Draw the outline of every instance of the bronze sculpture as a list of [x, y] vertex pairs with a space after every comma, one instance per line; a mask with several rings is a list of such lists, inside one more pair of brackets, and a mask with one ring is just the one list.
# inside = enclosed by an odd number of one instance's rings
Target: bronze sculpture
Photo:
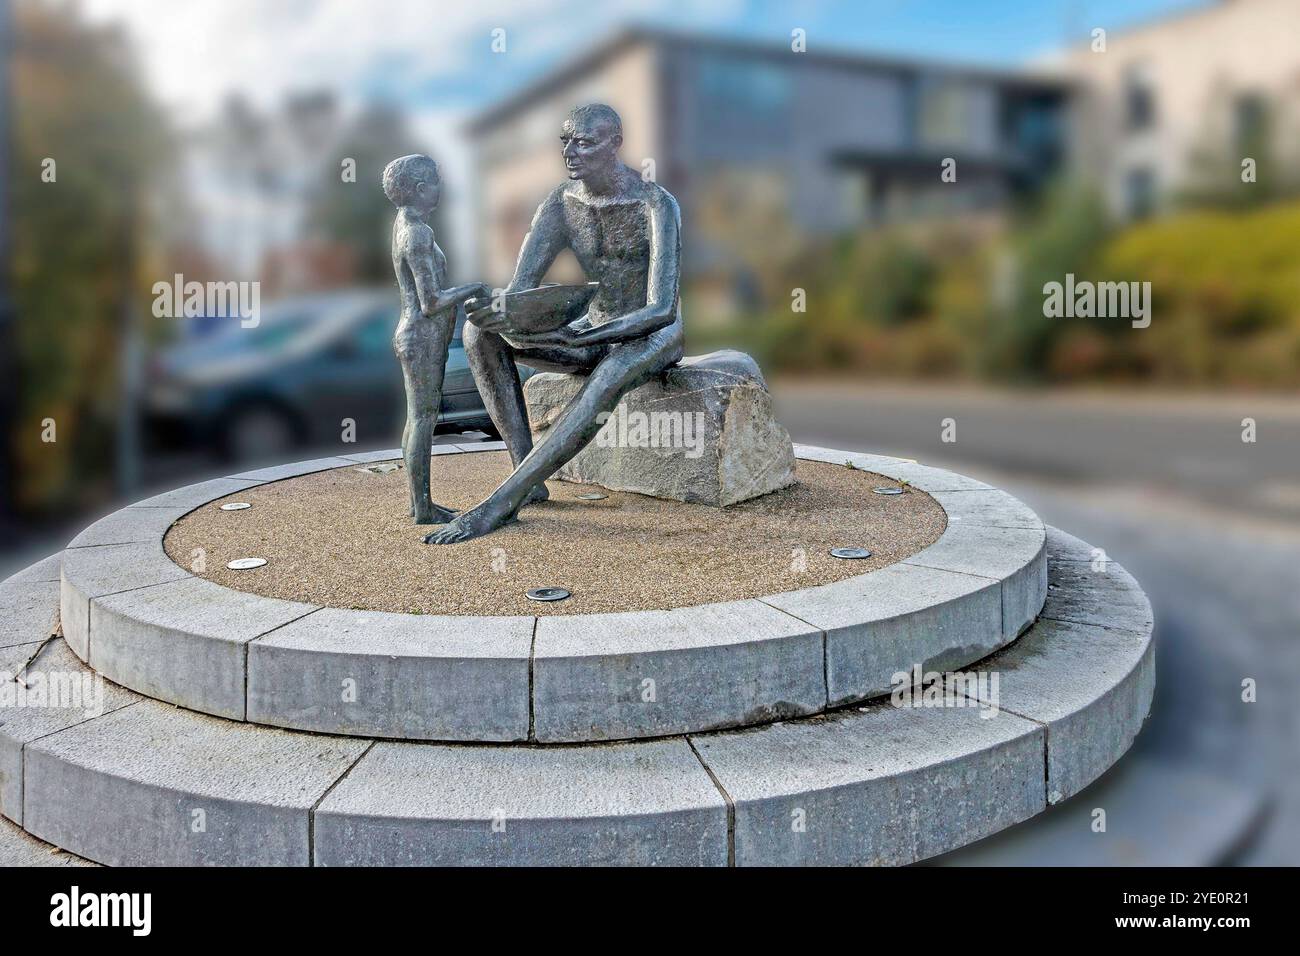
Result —
[[394, 337], [394, 348], [403, 371], [408, 416], [403, 433], [402, 450], [410, 488], [411, 514], [417, 524], [441, 524], [457, 513], [430, 500], [430, 449], [441, 402], [441, 392], [448, 351], [458, 317], [463, 316], [465, 300], [488, 293], [481, 282], [445, 289], [446, 260], [427, 221], [441, 199], [441, 180], [436, 162], [426, 155], [414, 154], [391, 161], [382, 173], [382, 187], [398, 210], [392, 233], [392, 259], [402, 304], [401, 315]]
[[[619, 115], [609, 106], [595, 104], [574, 109], [562, 124], [561, 144], [569, 181], [555, 189], [539, 207], [523, 244], [508, 294], [536, 287], [563, 248], [571, 249], [588, 277], [598, 283], [585, 314], [556, 330], [525, 335], [511, 329], [505, 309], [485, 294], [467, 301], [468, 319], [463, 335], [468, 360], [489, 414], [506, 444], [515, 470], [489, 497], [425, 537], [425, 543], [449, 544], [484, 535], [515, 519], [521, 506], [547, 498], [545, 481], [596, 437], [604, 418], [626, 393], [679, 361], [684, 353], [679, 295], [680, 213], [674, 196], [621, 162], [622, 129]], [[534, 449], [516, 361], [541, 369], [584, 374], [583, 387]]]

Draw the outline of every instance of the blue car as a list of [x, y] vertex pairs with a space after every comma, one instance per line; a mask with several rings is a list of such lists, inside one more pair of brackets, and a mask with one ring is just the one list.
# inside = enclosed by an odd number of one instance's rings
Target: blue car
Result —
[[[142, 399], [146, 431], [158, 444], [204, 444], [231, 461], [250, 461], [282, 456], [292, 447], [338, 445], [348, 420], [352, 420], [357, 448], [398, 444], [405, 418], [402, 375], [391, 345], [399, 308], [392, 290], [344, 292], [282, 301], [264, 311], [255, 327], [243, 328], [237, 318], [222, 320], [218, 330], [171, 347], [157, 355], [150, 366]], [[479, 430], [496, 435], [469, 370], [458, 326], [447, 358], [439, 432]], [[520, 367], [521, 377], [527, 378], [534, 370]]]

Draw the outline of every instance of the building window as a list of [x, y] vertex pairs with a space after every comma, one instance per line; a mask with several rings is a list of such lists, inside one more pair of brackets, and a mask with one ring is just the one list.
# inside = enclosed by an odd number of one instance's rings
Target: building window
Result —
[[704, 97], [726, 109], [769, 114], [780, 112], [787, 108], [790, 97], [790, 83], [784, 68], [762, 61], [752, 61], [724, 55], [707, 55], [702, 58], [699, 69], [699, 90]]
[[1245, 153], [1259, 149], [1267, 141], [1268, 111], [1267, 102], [1261, 94], [1250, 93], [1237, 96], [1233, 105], [1233, 119], [1235, 143], [1239, 151]]
[[1124, 75], [1124, 106], [1126, 127], [1131, 133], [1144, 130], [1154, 125], [1156, 120], [1156, 96], [1150, 68], [1143, 64], [1129, 66]]
[[1156, 181], [1154, 171], [1146, 167], [1136, 167], [1128, 171], [1124, 180], [1124, 206], [1126, 216], [1130, 219], [1140, 219], [1148, 217], [1154, 212], [1155, 206]]
[[964, 145], [966, 140], [966, 118], [968, 103], [965, 89], [955, 81], [922, 81], [919, 96], [917, 127], [918, 137], [923, 147], [939, 148]]
[[832, 175], [835, 187], [836, 203], [835, 214], [838, 225], [852, 225], [867, 220], [871, 211], [871, 194], [869, 173], [858, 168], [841, 168], [835, 169]]

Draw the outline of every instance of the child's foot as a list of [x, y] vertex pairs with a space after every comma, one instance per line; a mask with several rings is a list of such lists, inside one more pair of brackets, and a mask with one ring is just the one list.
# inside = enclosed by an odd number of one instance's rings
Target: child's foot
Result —
[[454, 519], [458, 512], [430, 502], [428, 508], [412, 508], [412, 514], [416, 524], [428, 525], [433, 524], [444, 524]]

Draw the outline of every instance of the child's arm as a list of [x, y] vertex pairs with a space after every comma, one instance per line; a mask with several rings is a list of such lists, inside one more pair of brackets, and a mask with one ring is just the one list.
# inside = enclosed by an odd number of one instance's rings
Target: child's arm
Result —
[[434, 241], [432, 230], [425, 224], [419, 224], [408, 232], [406, 256], [413, 277], [422, 315], [431, 319], [438, 313], [454, 309], [471, 298], [489, 293], [483, 283], [471, 283], [443, 290], [439, 289], [435, 273], [433, 253]]

